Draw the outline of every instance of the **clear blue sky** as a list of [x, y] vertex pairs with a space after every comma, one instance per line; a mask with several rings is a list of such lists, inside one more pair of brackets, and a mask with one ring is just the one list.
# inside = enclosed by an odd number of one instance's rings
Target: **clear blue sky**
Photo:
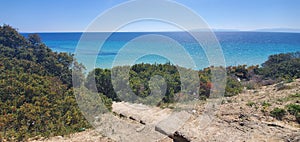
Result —
[[[5, 23], [17, 28], [22, 32], [43, 32], [66, 31], [83, 31], [93, 19], [106, 10], [125, 1], [126, 0], [0, 0], [0, 24]], [[248, 30], [271, 28], [281, 28], [300, 29], [300, 0], [175, 0], [178, 2], [190, 8], [196, 12], [214, 29], [225, 29]], [[155, 24], [146, 22], [139, 25], [146, 27], [150, 30], [160, 29], [158, 28], [164, 29], [166, 25]], [[137, 30], [137, 27], [132, 26], [127, 28], [127, 30]]]

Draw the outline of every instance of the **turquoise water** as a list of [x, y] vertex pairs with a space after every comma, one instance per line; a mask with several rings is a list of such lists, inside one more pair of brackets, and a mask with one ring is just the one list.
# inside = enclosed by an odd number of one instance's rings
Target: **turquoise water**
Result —
[[[222, 48], [225, 59], [226, 66], [243, 64], [252, 65], [259, 65], [266, 61], [269, 55], [281, 53], [293, 52], [300, 51], [300, 33], [274, 33], [252, 32], [215, 32], [216, 36]], [[111, 68], [113, 62], [118, 53], [127, 43], [131, 42], [133, 47], [131, 51], [135, 51], [135, 49], [142, 48], [151, 51], [153, 47], [159, 47], [160, 52], [167, 52], [169, 54], [179, 58], [183, 53], [176, 53], [176, 50], [170, 50], [165, 47], [172, 47], [174, 43], [163, 40], [161, 41], [151, 41], [151, 40], [140, 42], [142, 41], [132, 42], [131, 40], [144, 35], [155, 34], [171, 38], [182, 46], [196, 64], [195, 68], [200, 69], [210, 65], [204, 52], [200, 45], [187, 33], [181, 32], [166, 32], [164, 33], [113, 33], [109, 39], [105, 41], [104, 45], [99, 53], [91, 53], [90, 56], [97, 55], [96, 67], [107, 68]], [[74, 53], [75, 50], [82, 33], [39, 33], [44, 43], [53, 50], [59, 52], [65, 52]], [[162, 63], [169, 62], [168, 58], [155, 55], [147, 55], [138, 59], [135, 63]], [[98, 39], [91, 39], [90, 43], [97, 40]], [[128, 64], [125, 58], [124, 64]], [[129, 55], [135, 53], [125, 53]], [[100, 35], [103, 33], [95, 33]], [[87, 52], [89, 47], [86, 48]], [[22, 34], [26, 36], [28, 34]], [[171, 63], [176, 64], [171, 61]]]

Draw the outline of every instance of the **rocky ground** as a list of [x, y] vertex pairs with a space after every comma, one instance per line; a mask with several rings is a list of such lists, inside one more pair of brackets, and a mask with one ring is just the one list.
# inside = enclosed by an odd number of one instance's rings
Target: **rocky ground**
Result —
[[300, 142], [300, 125], [296, 121], [294, 116], [287, 114], [280, 121], [270, 116], [270, 111], [276, 107], [283, 108], [287, 105], [293, 103], [299, 104], [300, 97], [291, 96], [300, 92], [300, 81], [299, 79], [291, 83], [270, 85], [261, 87], [254, 90], [244, 90], [243, 93], [233, 97], [225, 98], [217, 103], [213, 100], [209, 100], [205, 103], [203, 102], [195, 103], [191, 109], [163, 109], [156, 107], [150, 107], [138, 104], [131, 104], [122, 102], [113, 104], [113, 114], [104, 115], [99, 122], [95, 123], [98, 127], [93, 130], [89, 130], [64, 137], [59, 136], [47, 139], [31, 140], [32, 141], [78, 142], [85, 141], [99, 141], [103, 142], [112, 141], [129, 141], [133, 142], [138, 141], [151, 141], [172, 142], [174, 139], [178, 141], [256, 141], [275, 141]]
[[[283, 108], [288, 104], [293, 103], [299, 103], [300, 97], [291, 97], [292, 94], [300, 93], [300, 80], [282, 86], [282, 84], [278, 84], [270, 86], [264, 86], [255, 90], [246, 90], [237, 96], [226, 98], [222, 103], [216, 113], [216, 117], [204, 131], [199, 133], [194, 139], [192, 134], [190, 137], [196, 141], [259, 141], [289, 141], [300, 142], [300, 125], [296, 121], [294, 116], [288, 114], [284, 116], [282, 121], [277, 120], [269, 115], [270, 111], [276, 107]], [[191, 131], [192, 126], [199, 125], [195, 122], [187, 122], [192, 123], [183, 128], [186, 130], [181, 130], [187, 132]]]

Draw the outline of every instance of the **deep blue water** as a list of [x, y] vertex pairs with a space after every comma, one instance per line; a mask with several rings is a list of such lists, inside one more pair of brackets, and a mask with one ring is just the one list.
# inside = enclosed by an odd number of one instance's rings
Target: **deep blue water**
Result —
[[[259, 65], [266, 61], [269, 55], [281, 53], [293, 52], [300, 51], [300, 33], [275, 33], [253, 32], [215, 32], [216, 36], [222, 48], [226, 63], [226, 66], [243, 64], [252, 65]], [[200, 69], [210, 65], [204, 52], [200, 45], [187, 33], [181, 32], [168, 32], [164, 33], [113, 33], [109, 39], [105, 41], [100, 53], [92, 53], [98, 55], [96, 63], [96, 67], [106, 68], [110, 68], [116, 56], [122, 47], [135, 38], [145, 35], [153, 34], [165, 36], [171, 38], [179, 43], [185, 49], [195, 62], [197, 66], [194, 68]], [[61, 52], [67, 52], [74, 53], [75, 50], [82, 33], [39, 33], [43, 42], [54, 51]], [[135, 49], [143, 48], [151, 51], [151, 46], [159, 47], [162, 52], [168, 52], [177, 56], [185, 53], [175, 53], [176, 50], [163, 51], [167, 46], [172, 47], [174, 43], [162, 41], [152, 41], [150, 39], [147, 41], [133, 43]], [[135, 62], [138, 63], [144, 62], [149, 63], [162, 63], [170, 61], [166, 58], [155, 55], [146, 55]], [[87, 45], [86, 49], [88, 52], [89, 48]], [[92, 39], [91, 42], [92, 42], [98, 39]], [[93, 33], [100, 35], [103, 33]], [[127, 64], [126, 59], [123, 64]], [[26, 36], [29, 34], [22, 34]], [[129, 56], [132, 53], [128, 53]]]

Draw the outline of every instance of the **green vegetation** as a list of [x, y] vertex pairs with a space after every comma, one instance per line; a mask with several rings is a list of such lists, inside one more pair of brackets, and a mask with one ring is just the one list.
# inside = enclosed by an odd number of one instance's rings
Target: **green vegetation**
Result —
[[292, 115], [295, 115], [300, 112], [300, 105], [294, 104], [290, 104], [285, 107], [287, 107], [287, 111]]
[[296, 101], [298, 100], [299, 102], [300, 98], [300, 94], [298, 93], [294, 94], [292, 94], [287, 97], [278, 99], [279, 102], [285, 102], [293, 100], [297, 100]]
[[[0, 27], [0, 115], [0, 138], [13, 141], [19, 141], [24, 140], [30, 137], [39, 136], [45, 136], [64, 135], [90, 127], [78, 108], [75, 97], [73, 93], [72, 80], [72, 68], [76, 68], [80, 70], [82, 67], [79, 63], [72, 64], [73, 60], [73, 56], [65, 53], [57, 53], [52, 51], [42, 43], [38, 35], [34, 34], [30, 35], [27, 39], [21, 35], [14, 29], [6, 24]], [[107, 105], [111, 105], [111, 101], [102, 95]], [[78, 75], [84, 75], [78, 71]]]
[[[35, 136], [45, 136], [64, 135], [90, 127], [77, 106], [74, 92], [74, 88], [76, 93], [83, 92], [75, 95], [83, 102], [93, 103], [96, 98], [89, 98], [96, 93], [104, 104], [108, 111], [111, 110], [112, 100], [117, 101], [122, 100], [140, 102], [153, 105], [160, 104], [167, 104], [191, 98], [198, 97], [204, 100], [208, 96], [213, 85], [211, 82], [211, 71], [218, 69], [213, 67], [205, 69], [196, 73], [200, 79], [200, 88], [195, 87], [196, 81], [189, 76], [196, 71], [179, 67], [169, 64], [157, 65], [141, 64], [130, 67], [129, 78], [130, 88], [140, 99], [131, 98], [134, 94], [127, 94], [131, 91], [118, 89], [123, 87], [124, 80], [116, 80], [112, 82], [111, 77], [112, 70], [102, 69], [96, 69], [88, 74], [86, 79], [83, 74], [84, 67], [75, 61], [73, 65], [73, 56], [66, 53], [60, 53], [54, 52], [43, 43], [37, 34], [30, 34], [27, 39], [21, 35], [14, 29], [7, 25], [0, 26], [0, 84], [1, 88], [0, 93], [1, 105], [0, 118], [0, 132], [1, 138], [12, 140], [23, 140]], [[239, 83], [236, 79], [232, 78], [228, 82], [232, 88], [227, 88], [227, 94], [234, 95], [241, 91]], [[86, 112], [92, 112], [99, 109], [92, 106], [99, 106], [95, 104], [90, 107], [81, 107]], [[155, 80], [151, 80], [154, 75], [160, 76], [165, 80]], [[72, 84], [72, 69], [74, 69], [73, 75], [78, 76], [77, 80], [73, 80], [75, 84]], [[178, 69], [187, 73], [187, 76], [180, 76]], [[125, 66], [113, 68], [117, 70], [121, 70], [129, 68]], [[116, 92], [124, 95], [126, 99], [117, 97]], [[166, 83], [166, 88], [156, 88]], [[77, 88], [83, 83], [86, 88]], [[93, 86], [93, 78], [96, 82], [96, 86]], [[154, 92], [166, 89], [165, 92]], [[185, 90], [180, 90], [183, 85]], [[112, 83], [117, 87], [113, 88]], [[126, 74], [120, 74], [122, 77]], [[163, 96], [158, 96], [162, 94], [166, 94]]]
[[284, 109], [276, 107], [276, 108], [273, 109], [270, 113], [271, 116], [279, 120], [283, 120], [281, 119], [286, 115], [286, 111]]
[[[296, 104], [288, 104], [290, 105], [286, 105], [287, 111], [290, 114], [295, 116], [296, 122], [298, 122], [300, 125], [300, 105]], [[270, 113], [271, 116], [279, 120], [283, 120], [282, 119], [286, 114], [286, 110], [281, 108], [277, 108], [277, 107], [273, 109]]]
[[296, 98], [294, 99], [299, 98], [300, 100], [300, 93], [295, 93], [297, 94], [291, 94], [290, 97], [292, 98]]
[[296, 104], [290, 104], [286, 106], [287, 110], [290, 114], [295, 116], [296, 121], [300, 124], [300, 105]]
[[[288, 102], [291, 104], [286, 105], [285, 107], [287, 111], [289, 114], [294, 116], [297, 123], [298, 122], [300, 125], [300, 105], [298, 104], [299, 102], [300, 97], [299, 93], [295, 93], [297, 94], [292, 94], [287, 97], [280, 99], [279, 99], [276, 101], [283, 102]], [[290, 102], [294, 102], [292, 103]]]
[[[214, 67], [206, 68], [200, 71], [196, 71], [189, 69], [183, 68], [167, 63], [165, 64], [138, 64], [131, 67], [128, 66], [116, 67], [110, 70], [108, 69], [96, 69], [89, 73], [86, 81], [85, 86], [91, 90], [98, 91], [98, 93], [102, 93], [113, 100], [116, 101], [120, 100], [125, 101], [138, 103], [142, 103], [154, 105], [162, 105], [162, 103], [170, 103], [177, 102], [185, 100], [192, 100], [196, 98], [204, 100], [209, 97], [211, 89], [214, 85], [211, 81], [211, 70], [220, 71], [225, 69]], [[238, 80], [232, 77], [227, 77], [227, 84], [225, 96], [232, 96], [237, 94], [242, 91], [242, 86]], [[111, 81], [111, 73], [113, 72], [117, 73], [122, 79], [120, 80], [116, 79]], [[151, 79], [155, 76], [160, 76], [164, 80], [157, 80], [151, 83]], [[124, 87], [126, 82], [130, 82], [129, 83], [130, 88]], [[128, 81], [125, 80], [128, 71], [129, 69], [129, 74]], [[187, 75], [185, 76], [179, 74], [179, 70]], [[94, 78], [96, 82], [96, 86], [93, 86]], [[197, 76], [191, 77], [191, 75], [199, 75]], [[121, 94], [123, 96], [117, 96], [117, 94]], [[159, 88], [164, 86], [165, 84], [165, 88]], [[165, 90], [167, 92], [160, 92]], [[181, 87], [184, 86], [184, 89]]]
[[[263, 63], [261, 67], [257, 66], [251, 66], [247, 67], [246, 65], [242, 65], [230, 67], [227, 68], [227, 71], [228, 75], [233, 77], [242, 80], [242, 85], [249, 89], [253, 89], [257, 86], [262, 85], [269, 85], [282, 81], [286, 82], [290, 82], [297, 78], [300, 78], [300, 52], [296, 52], [294, 53], [285, 53], [273, 55], [269, 56], [268, 60], [264, 63]], [[284, 82], [283, 84], [279, 84], [277, 87], [278, 90], [286, 89], [290, 89], [289, 86], [284, 85]]]
[[225, 90], [225, 96], [228, 97], [233, 96], [239, 94], [242, 90], [242, 86], [240, 82], [239, 82], [235, 79], [229, 77], [227, 80], [227, 82]]
[[[200, 90], [195, 90], [193, 85], [196, 80], [188, 79], [182, 81], [178, 69], [179, 69], [185, 72], [192, 72], [193, 70], [183, 68], [166, 63], [168, 64], [140, 64], [129, 67], [128, 66], [118, 67], [110, 70], [106, 69], [96, 69], [89, 73], [85, 86], [91, 90], [98, 91], [98, 93], [102, 93], [113, 100], [118, 101], [120, 100], [138, 102], [140, 103], [155, 102], [156, 105], [161, 96], [151, 96], [151, 83], [149, 82], [151, 78], [156, 75], [160, 76], [165, 79], [166, 84], [166, 92], [162, 99], [163, 100], [157, 104], [166, 103], [171, 103], [191, 97], [204, 99], [210, 96], [213, 85], [211, 78], [211, 70], [224, 70], [223, 68], [213, 67], [206, 68], [198, 71], [200, 82]], [[263, 85], [269, 85], [284, 80], [288, 82], [292, 81], [292, 79], [299, 78], [300, 56], [300, 52], [290, 53], [274, 55], [270, 56], [268, 60], [260, 68], [258, 65], [246, 67], [246, 65], [232, 66], [226, 68], [227, 76], [227, 81], [225, 91], [225, 96], [230, 97], [238, 94], [242, 92], [243, 87], [249, 89], [253, 89], [258, 86]], [[117, 80], [111, 81], [111, 76], [112, 70], [117, 70], [121, 77], [126, 78], [126, 72], [129, 68], [129, 80]], [[290, 86], [280, 84], [277, 86], [278, 90], [285, 89], [289, 89]], [[130, 88], [124, 89], [124, 82], [129, 82]], [[266, 108], [270, 106], [269, 102], [264, 102], [262, 107]], [[186, 84], [185, 90], [189, 90], [189, 92], [182, 92], [181, 87]], [[91, 85], [94, 77], [96, 81], [96, 87]], [[152, 94], [159, 94], [162, 92], [152, 92]], [[122, 94], [121, 98], [116, 94]], [[160, 85], [163, 85], [163, 82], [159, 82]], [[119, 70], [125, 70], [123, 72]], [[112, 84], [114, 84], [114, 89]], [[194, 93], [198, 92], [198, 94]]]
[[271, 106], [272, 105], [268, 102], [264, 101], [263, 103], [262, 101], [262, 106], [266, 108]]
[[245, 105], [252, 107], [256, 105], [256, 103], [254, 102], [249, 102]]
[[283, 54], [271, 55], [267, 61], [263, 64], [262, 63], [262, 67], [260, 70], [260, 74], [261, 74], [265, 77], [263, 78], [279, 79], [290, 80], [296, 78], [300, 78], [300, 74], [299, 70], [300, 66], [300, 52], [295, 52], [297, 53], [287, 53]]
[[[94, 92], [98, 91], [100, 93], [104, 94], [108, 97], [114, 100], [114, 101], [118, 101], [118, 99], [113, 87], [111, 80], [111, 71], [107, 69], [96, 69], [94, 70], [88, 74], [85, 84], [86, 88], [93, 91]], [[93, 82], [95, 79], [96, 87], [97, 88], [93, 88], [95, 87]]]
[[[84, 66], [73, 60], [73, 55], [54, 52], [43, 43], [37, 34], [30, 34], [27, 39], [21, 35], [14, 29], [6, 24], [0, 27], [0, 134], [0, 138], [13, 141], [18, 141], [25, 140], [30, 137], [39, 136], [44, 136], [65, 135], [74, 132], [83, 131], [90, 126], [82, 114], [77, 105], [75, 97], [80, 101], [90, 105], [84, 106], [80, 106], [84, 113], [103, 113], [111, 110], [112, 101], [126, 101], [151, 105], [168, 106], [175, 102], [198, 99], [205, 100], [218, 89], [221, 85], [212, 83], [212, 72], [227, 72], [227, 79], [225, 91], [225, 96], [228, 97], [236, 95], [241, 92], [243, 87], [253, 89], [258, 84], [271, 84], [277, 81], [286, 80], [290, 81], [295, 78], [299, 78], [300, 74], [299, 70], [300, 64], [300, 52], [293, 53], [273, 55], [264, 63], [262, 67], [256, 66], [247, 67], [246, 65], [225, 68], [219, 67], [210, 67], [197, 71], [176, 66], [169, 63], [163, 64], [138, 64], [131, 67], [128, 66], [116, 67], [112, 69], [95, 69], [87, 74], [86, 79], [83, 73]], [[299, 109], [299, 105], [293, 104], [286, 106], [289, 113], [295, 115], [297, 122], [300, 118]], [[286, 113], [284, 109], [276, 108], [271, 111], [271, 115], [277, 119], [281, 120]], [[262, 102], [263, 111], [272, 104], [267, 102]], [[293, 94], [286, 99], [295, 98], [300, 98], [300, 94]], [[111, 74], [118, 75], [121, 79], [111, 80]], [[257, 107], [254, 102], [248, 102], [247, 105]], [[72, 74], [78, 77], [72, 84]], [[185, 72], [186, 75], [181, 76], [179, 72]], [[125, 87], [127, 82], [129, 82], [129, 88]], [[99, 106], [98, 102], [102, 102], [103, 106]], [[216, 79], [222, 78], [215, 75]], [[92, 84], [95, 79], [96, 85]], [[129, 70], [129, 77], [126, 71]], [[123, 94], [119, 97], [117, 94]]]
[[[201, 90], [196, 90], [197, 81], [193, 78], [180, 78], [180, 76], [176, 66], [166, 63], [168, 64], [138, 64], [131, 67], [126, 66], [113, 68], [112, 70], [123, 78], [120, 80], [111, 80], [111, 70], [105, 69], [96, 69], [89, 73], [86, 80], [85, 86], [91, 90], [97, 91], [116, 101], [120, 100], [124, 101], [144, 103], [149, 104], [156, 105], [160, 103], [171, 103], [175, 101], [179, 101], [181, 99], [188, 99], [185, 97], [200, 97], [196, 93], [200, 91], [203, 93], [200, 96], [202, 98], [209, 95], [211, 85], [208, 77], [206, 78], [202, 77]], [[177, 94], [181, 91], [181, 85], [185, 84], [185, 90], [189, 90], [191, 92], [185, 92], [181, 94]], [[189, 69], [179, 68], [184, 72], [189, 75], [194, 71]], [[155, 76], [160, 76], [164, 80], [150, 80]], [[129, 77], [129, 81], [125, 80], [127, 73], [127, 69], [130, 69], [128, 79]], [[93, 89], [93, 79], [95, 79], [97, 89]], [[127, 82], [129, 82], [130, 88], [125, 87]], [[116, 92], [123, 95], [121, 96], [117, 96]], [[165, 88], [159, 88], [164, 86], [165, 84]], [[159, 91], [163, 91], [167, 91], [165, 93]], [[114, 89], [112, 84], [114, 84]]]

